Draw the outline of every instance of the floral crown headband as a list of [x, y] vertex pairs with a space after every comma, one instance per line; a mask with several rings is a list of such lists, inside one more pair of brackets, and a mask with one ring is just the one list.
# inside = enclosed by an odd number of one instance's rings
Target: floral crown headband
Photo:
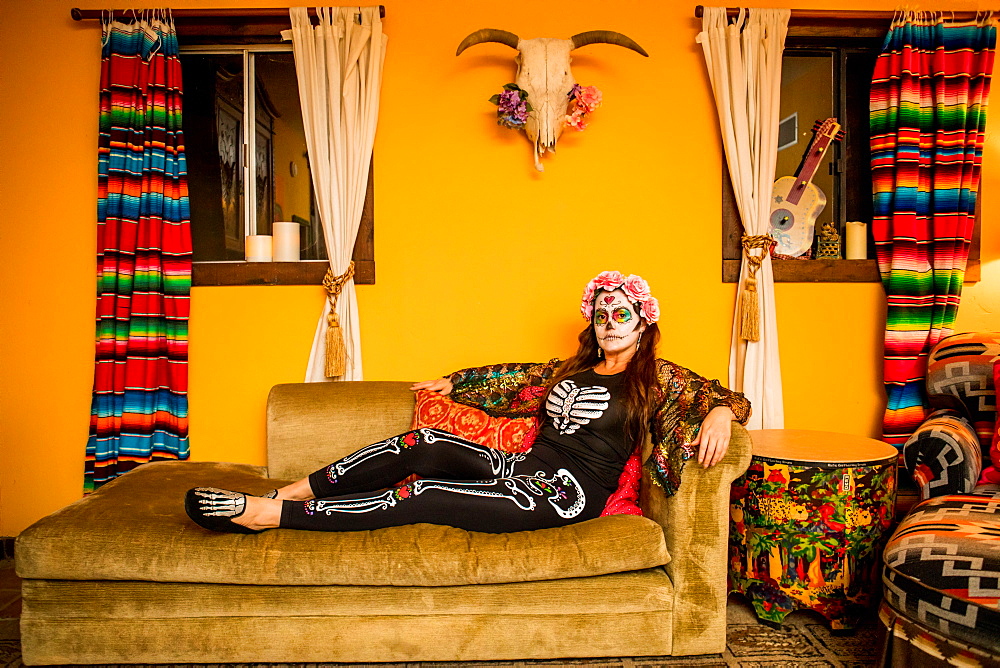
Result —
[[640, 313], [650, 324], [657, 322], [660, 316], [658, 300], [651, 296], [648, 283], [639, 276], [633, 274], [626, 277], [618, 271], [604, 271], [589, 282], [583, 294], [581, 308], [582, 315], [588, 322], [592, 320], [593, 314], [593, 301], [598, 289], [608, 292], [620, 289], [624, 291], [632, 303], [640, 305]]

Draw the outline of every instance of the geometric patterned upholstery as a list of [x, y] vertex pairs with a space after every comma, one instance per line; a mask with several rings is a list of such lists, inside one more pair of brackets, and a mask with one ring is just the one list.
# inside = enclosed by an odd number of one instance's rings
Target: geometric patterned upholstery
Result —
[[922, 499], [949, 494], [963, 494], [972, 492], [978, 480], [983, 466], [981, 445], [975, 432], [967, 420], [952, 409], [941, 409], [932, 413], [919, 427], [903, 446], [903, 457], [906, 468], [912, 475], [921, 493]]
[[969, 332], [950, 336], [940, 340], [930, 353], [926, 381], [928, 399], [933, 409], [952, 408], [967, 418], [976, 430], [984, 453], [988, 453], [997, 417], [996, 394], [993, 378], [993, 364], [1000, 356], [1000, 332]]
[[1000, 492], [992, 494], [969, 494], [941, 496], [922, 501], [906, 516], [890, 539], [884, 552], [883, 582], [886, 603], [905, 616], [943, 634], [995, 653], [1000, 637]]
[[954, 666], [962, 666], [972, 668], [1000, 668], [1000, 655], [994, 647], [988, 650], [960, 642], [953, 637], [940, 634], [898, 613], [883, 600], [879, 610], [879, 618], [886, 633], [881, 665], [882, 667], [917, 668], [950, 668]]
[[978, 442], [980, 452], [978, 466], [974, 466], [974, 455], [968, 447], [970, 440], [963, 435], [968, 431], [953, 422], [948, 428], [940, 421], [926, 433], [922, 424], [904, 445], [904, 463], [919, 487], [923, 498], [935, 494], [966, 493], [971, 490], [969, 479], [974, 484], [985, 468], [991, 465], [990, 449], [997, 422], [997, 402], [994, 378], [994, 363], [1000, 359], [1000, 332], [967, 332], [942, 338], [929, 354], [926, 381], [927, 399], [932, 412], [928, 418], [940, 418], [946, 414], [961, 416], [970, 424]]

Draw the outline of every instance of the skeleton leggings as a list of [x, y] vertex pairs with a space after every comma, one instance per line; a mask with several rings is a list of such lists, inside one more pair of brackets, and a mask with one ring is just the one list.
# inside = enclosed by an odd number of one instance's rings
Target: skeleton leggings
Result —
[[[541, 445], [523, 453], [509, 453], [489, 448], [436, 429], [417, 429], [368, 446], [309, 475], [309, 483], [316, 498], [308, 501], [283, 501], [280, 527], [324, 531], [366, 530], [421, 522], [448, 525], [472, 531], [500, 533], [562, 526], [599, 516], [610, 492], [594, 482], [553, 449]], [[390, 487], [414, 473], [421, 479], [396, 487]]]

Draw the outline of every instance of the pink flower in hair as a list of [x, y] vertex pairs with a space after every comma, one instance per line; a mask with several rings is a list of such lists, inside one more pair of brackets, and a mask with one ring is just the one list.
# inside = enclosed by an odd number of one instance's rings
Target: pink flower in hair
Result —
[[641, 315], [650, 323], [656, 323], [660, 317], [660, 311], [657, 298], [650, 297], [642, 303], [641, 310]]
[[582, 297], [581, 306], [581, 312], [586, 320], [591, 320], [593, 313], [593, 301], [597, 289], [594, 281], [591, 281], [586, 287]]
[[619, 271], [603, 271], [591, 283], [598, 288], [608, 291], [612, 291], [622, 286], [625, 280], [624, 276]]
[[643, 280], [640, 276], [632, 274], [628, 276], [624, 281], [623, 289], [632, 303], [647, 301], [651, 297], [650, 289], [647, 282]]

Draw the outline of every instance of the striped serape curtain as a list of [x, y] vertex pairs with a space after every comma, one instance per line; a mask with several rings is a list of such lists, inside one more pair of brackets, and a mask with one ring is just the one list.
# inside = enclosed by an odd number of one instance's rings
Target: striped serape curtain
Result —
[[874, 200], [873, 230], [878, 264], [887, 297], [884, 373], [888, 402], [883, 425], [883, 440], [900, 448], [925, 417], [927, 404], [924, 386], [929, 350], [952, 330], [957, 314], [974, 223], [996, 33], [988, 18], [984, 21], [962, 22], [945, 21], [941, 15], [924, 12], [907, 14], [894, 21], [875, 68], [870, 99], [871, 154]]
[[106, 21], [103, 27], [98, 164], [97, 330], [95, 375], [89, 438], [86, 451], [85, 494], [146, 461], [188, 458], [187, 347], [191, 262], [188, 191], [181, 118], [181, 70], [176, 33], [167, 12], [138, 11], [133, 22]]

